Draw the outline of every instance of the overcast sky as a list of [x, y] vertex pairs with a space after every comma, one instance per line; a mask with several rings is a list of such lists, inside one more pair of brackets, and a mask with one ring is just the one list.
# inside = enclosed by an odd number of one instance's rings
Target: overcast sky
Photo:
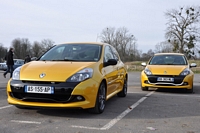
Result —
[[154, 50], [156, 44], [165, 40], [165, 32], [167, 20], [164, 14], [167, 10], [178, 9], [182, 6], [194, 6], [200, 5], [200, 0], [0, 0], [0, 43], [9, 48], [13, 39], [20, 38], [28, 38], [31, 43], [35, 41], [39, 42], [44, 39], [51, 39], [57, 44], [67, 42], [76, 42], [87, 41], [92, 42], [99, 41], [98, 36], [102, 31], [104, 29], [108, 27], [114, 27], [117, 29], [123, 27], [127, 28], [130, 34], [132, 34], [136, 37], [138, 49], [145, 53], [150, 49]]

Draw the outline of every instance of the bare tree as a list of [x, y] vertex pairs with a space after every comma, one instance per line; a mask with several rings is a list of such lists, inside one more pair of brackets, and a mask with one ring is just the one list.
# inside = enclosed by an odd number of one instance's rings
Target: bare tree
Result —
[[127, 61], [130, 60], [130, 56], [136, 55], [136, 50], [137, 46], [136, 43], [136, 39], [133, 34], [130, 34], [127, 28], [123, 27], [116, 30], [115, 28], [111, 27], [103, 29], [103, 30], [100, 36], [102, 42], [104, 42], [110, 44], [114, 47], [115, 47], [123, 61]]
[[165, 13], [166, 16], [168, 20], [166, 32], [166, 37], [168, 40], [173, 46], [173, 51], [176, 52], [184, 53], [187, 55], [194, 54], [195, 50], [198, 50], [198, 45], [197, 47], [196, 42], [198, 42], [200, 38], [200, 32], [199, 28], [200, 24], [200, 7], [181, 7], [181, 8], [177, 10], [175, 9], [170, 10]]
[[30, 55], [31, 57], [31, 48], [32, 46], [30, 42], [27, 38], [22, 38], [21, 41], [21, 57], [23, 57], [23, 59], [27, 56], [25, 55]]
[[31, 45], [29, 40], [26, 38], [21, 38], [23, 39], [18, 38], [16, 40], [15, 38], [12, 42], [12, 45], [11, 45], [14, 49], [14, 57], [17, 58], [24, 59], [27, 54], [30, 54]]
[[0, 62], [4, 62], [3, 61], [7, 53], [7, 48], [4, 47], [3, 44], [0, 43]]
[[[114, 43], [115, 35], [115, 28], [114, 27], [111, 27], [107, 28], [103, 29], [103, 30], [100, 36], [101, 41], [112, 45]], [[113, 46], [116, 48], [114, 45]]]
[[147, 54], [148, 58], [151, 58], [154, 54], [153, 50], [151, 49], [147, 51]]
[[155, 53], [164, 53], [173, 52], [173, 48], [172, 44], [166, 41], [165, 42], [161, 42], [155, 45], [155, 51], [154, 49]]
[[41, 42], [42, 47], [44, 52], [48, 50], [52, 47], [54, 46], [55, 42], [49, 39], [43, 39]]
[[32, 49], [33, 57], [37, 57], [37, 58], [42, 55], [43, 51], [42, 49], [43, 49], [41, 44], [39, 42], [35, 41], [33, 44]]
[[21, 45], [21, 41], [20, 38], [16, 38], [18, 39], [14, 39], [12, 42], [12, 46], [14, 49], [14, 57], [20, 58]]

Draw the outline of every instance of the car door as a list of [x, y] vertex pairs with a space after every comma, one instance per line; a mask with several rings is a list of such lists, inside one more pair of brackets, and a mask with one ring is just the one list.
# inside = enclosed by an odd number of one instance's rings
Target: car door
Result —
[[117, 63], [114, 67], [114, 69], [118, 70], [117, 71], [115, 79], [116, 79], [116, 90], [121, 89], [123, 88], [124, 78], [126, 77], [124, 77], [126, 72], [125, 71], [124, 66], [125, 68], [124, 64], [120, 59], [119, 55], [117, 51], [114, 47], [111, 46], [112, 52], [115, 60], [116, 58], [117, 62]]
[[[108, 65], [110, 66], [105, 66], [103, 69], [103, 71], [105, 75], [107, 82], [107, 94], [110, 95], [117, 89], [116, 81], [118, 77], [117, 73], [118, 74], [117, 70], [118, 72], [116, 65]], [[104, 63], [108, 61], [110, 59], [114, 59], [114, 57], [111, 49], [110, 46], [105, 46], [104, 55]]]

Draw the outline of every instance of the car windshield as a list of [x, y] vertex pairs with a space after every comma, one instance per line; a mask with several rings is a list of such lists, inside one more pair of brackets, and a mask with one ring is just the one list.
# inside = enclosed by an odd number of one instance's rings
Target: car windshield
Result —
[[149, 64], [152, 65], [186, 65], [188, 64], [187, 61], [184, 56], [180, 55], [158, 55], [154, 56], [150, 61]]
[[87, 44], [62, 44], [54, 47], [45, 53], [39, 60], [46, 61], [88, 61], [95, 62], [99, 60], [101, 52], [101, 45]]

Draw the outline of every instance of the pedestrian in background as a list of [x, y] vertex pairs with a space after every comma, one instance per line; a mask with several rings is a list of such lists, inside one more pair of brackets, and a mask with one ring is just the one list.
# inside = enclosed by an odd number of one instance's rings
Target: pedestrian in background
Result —
[[30, 62], [31, 60], [30, 55], [28, 55], [25, 57], [24, 64]]
[[7, 66], [7, 69], [5, 73], [3, 74], [4, 78], [6, 78], [6, 74], [10, 72], [10, 78], [12, 78], [12, 74], [14, 69], [13, 68], [14, 63], [13, 56], [14, 52], [13, 54], [14, 49], [12, 48], [11, 47], [5, 57], [6, 62]]

